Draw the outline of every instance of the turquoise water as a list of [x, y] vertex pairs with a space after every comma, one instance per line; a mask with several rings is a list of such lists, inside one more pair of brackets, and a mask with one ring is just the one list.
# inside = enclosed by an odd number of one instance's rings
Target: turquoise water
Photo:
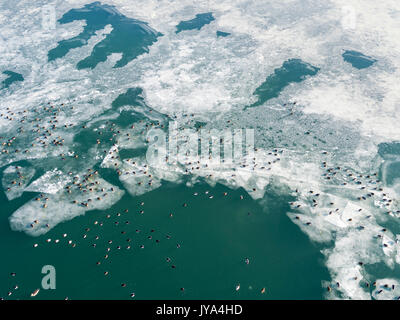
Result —
[[[118, 96], [112, 103], [112, 107], [111, 111], [116, 110], [121, 107], [126, 106], [132, 106], [137, 107], [137, 109], [131, 110], [122, 110], [116, 121], [117, 125], [123, 128], [127, 128], [137, 121], [146, 121], [149, 123], [158, 123], [161, 121], [165, 121], [169, 118], [165, 115], [151, 108], [147, 105], [143, 97], [143, 88], [130, 88], [124, 93]], [[153, 119], [152, 121], [148, 121], [149, 119]]]
[[257, 96], [258, 100], [249, 107], [254, 107], [259, 106], [263, 104], [267, 101], [273, 98], [277, 98], [282, 90], [290, 84], [293, 83], [299, 83], [305, 80], [307, 76], [313, 76], [317, 74], [320, 69], [302, 61], [299, 59], [291, 59], [284, 62], [282, 67], [275, 69], [273, 74], [269, 75], [263, 83], [255, 90], [253, 94]]
[[354, 68], [361, 69], [367, 68], [373, 65], [377, 60], [365, 55], [360, 52], [355, 51], [351, 50], [346, 50], [342, 55], [344, 60], [352, 65]]
[[[288, 203], [294, 199], [269, 189], [261, 201], [255, 201], [242, 189], [233, 190], [218, 184], [214, 188], [201, 181], [191, 188], [181, 184], [163, 182], [160, 188], [140, 196], [132, 196], [126, 193], [123, 198], [107, 210], [96, 210], [57, 225], [44, 235], [33, 237], [11, 230], [8, 219], [14, 211], [41, 194], [26, 192], [21, 197], [10, 201], [2, 194], [0, 200], [5, 206], [1, 217], [0, 250], [4, 251], [0, 280], [0, 297], [8, 299], [28, 299], [31, 292], [40, 287], [42, 277], [41, 268], [48, 264], [56, 268], [57, 290], [40, 290], [37, 299], [130, 299], [133, 292], [136, 299], [322, 299], [326, 290], [321, 286], [321, 281], [330, 279], [319, 250], [323, 247], [314, 245], [290, 220], [286, 214], [290, 209]], [[165, 115], [159, 114], [145, 104], [142, 88], [130, 88], [113, 101], [111, 110], [97, 116], [106, 119], [96, 121], [87, 128], [83, 126], [77, 130], [73, 141], [74, 151], [81, 156], [77, 159], [69, 158], [64, 160], [52, 158], [43, 169], [38, 161], [14, 163], [23, 167], [37, 167], [33, 181], [52, 168], [57, 167], [79, 170], [89, 159], [88, 149], [95, 144], [100, 135], [92, 128], [101, 128], [101, 148], [107, 150], [116, 142], [115, 133], [136, 123], [151, 124], [150, 116], [166, 119]], [[94, 167], [102, 178], [124, 190], [115, 170], [100, 167], [98, 162]], [[119, 158], [124, 159], [144, 155], [145, 149], [128, 149], [120, 151]], [[131, 106], [141, 108], [122, 111], [118, 118], [111, 121], [107, 119], [110, 112], [124, 106]]]
[[395, 155], [400, 154], [400, 143], [398, 142], [386, 142], [378, 145], [378, 152], [383, 158], [387, 158], [391, 156], [389, 155]]
[[386, 181], [387, 185], [392, 186], [396, 183], [398, 183], [400, 178], [400, 161], [394, 161], [386, 166]]
[[379, 144], [378, 148], [378, 152], [381, 157], [387, 161], [387, 164], [383, 166], [382, 171], [381, 169], [381, 174], [385, 176], [385, 181], [388, 185], [393, 186], [399, 183], [400, 175], [400, 163], [399, 159], [400, 151], [400, 142], [390, 142], [392, 143], [386, 142], [388, 143], [383, 143]]
[[[400, 290], [385, 286], [386, 282], [399, 280], [399, 211], [395, 190], [399, 188], [400, 146], [396, 130], [385, 129], [377, 139], [374, 134], [365, 135], [365, 124], [373, 124], [371, 130], [380, 129], [396, 116], [388, 113], [375, 119], [374, 105], [389, 109], [391, 99], [384, 99], [386, 87], [375, 86], [373, 77], [362, 79], [362, 95], [346, 73], [350, 67], [338, 57], [325, 56], [332, 44], [312, 43], [317, 37], [307, 39], [316, 48], [322, 48], [315, 57], [309, 47], [293, 51], [302, 39], [296, 24], [307, 22], [307, 36], [315, 32], [309, 19], [315, 16], [322, 22], [319, 7], [303, 2], [281, 15], [282, 7], [271, 2], [255, 5], [246, 1], [231, 9], [223, 5], [170, 5], [160, 1], [150, 9], [126, 2], [123, 9], [104, 2], [93, 2], [73, 9], [70, 3], [57, 7], [57, 31], [38, 38], [23, 59], [16, 57], [14, 70], [27, 70], [27, 61], [31, 62], [35, 83], [0, 91], [0, 179], [2, 183], [0, 226], [0, 297], [7, 299], [30, 299], [30, 293], [41, 286], [41, 267], [52, 264], [56, 269], [57, 290], [40, 290], [37, 299], [260, 299], [380, 298], [377, 292], [382, 287], [386, 299], [400, 297]], [[168, 132], [176, 120], [178, 131], [212, 129], [224, 134], [254, 128], [254, 149], [247, 150], [247, 158], [226, 166], [209, 167], [192, 159], [164, 167], [152, 167], [145, 156], [150, 144], [147, 135], [153, 128]], [[360, 70], [378, 61], [355, 51], [345, 51], [342, 59]], [[349, 89], [354, 101], [333, 102], [331, 108], [343, 108], [342, 118], [336, 118], [331, 110], [313, 105], [346, 94]], [[39, 34], [38, 19], [23, 20], [26, 12], [39, 12], [33, 3], [25, 1], [26, 10], [11, 12]], [[107, 25], [113, 30], [95, 43], [88, 57], [79, 55]], [[18, 73], [6, 71], [5, 87], [24, 78]], [[105, 64], [95, 68], [116, 52], [122, 55], [112, 68]], [[72, 26], [78, 35], [59, 41]], [[347, 109], [360, 115], [358, 120], [346, 118]], [[251, 138], [239, 136], [239, 146], [244, 147]], [[282, 52], [305, 59], [281, 59]], [[182, 156], [185, 152], [184, 135], [178, 142]], [[281, 105], [265, 104], [278, 96]], [[268, 58], [261, 67], [258, 53]], [[379, 100], [368, 100], [370, 90]], [[317, 81], [301, 83], [319, 74]], [[275, 40], [265, 44], [265, 34]], [[218, 139], [229, 144], [229, 135]], [[319, 61], [318, 68], [306, 61]], [[263, 72], [276, 65], [270, 75]], [[75, 26], [76, 22], [83, 24], [82, 31]], [[340, 62], [336, 65], [327, 65], [327, 61]], [[235, 29], [240, 22], [244, 28]]]
[[[107, 211], [94, 211], [59, 225], [43, 236], [32, 238], [23, 234], [10, 231], [7, 225], [7, 216], [21, 203], [28, 200], [32, 195], [26, 194], [22, 198], [5, 205], [1, 219], [1, 249], [4, 253], [0, 280], [1, 296], [8, 299], [26, 299], [33, 290], [40, 287], [42, 265], [52, 264], [57, 270], [57, 290], [41, 290], [37, 299], [131, 299], [131, 293], [135, 293], [135, 299], [321, 299], [324, 292], [320, 280], [330, 278], [322, 264], [322, 257], [318, 250], [284, 213], [288, 208], [286, 202], [272, 192], [266, 196], [267, 207], [262, 206], [247, 196], [244, 190], [231, 190], [220, 185], [212, 188], [202, 183], [192, 188], [166, 183], [162, 188], [138, 197], [127, 196]], [[75, 247], [67, 244], [68, 239], [73, 239]], [[13, 290], [14, 285], [20, 286], [17, 290]], [[240, 283], [240, 290], [234, 289]], [[214, 199], [209, 199], [210, 194], [214, 195]], [[49, 244], [45, 239], [53, 239]], [[250, 264], [244, 263], [247, 257]], [[39, 243], [35, 249], [33, 243]], [[7, 297], [9, 291], [14, 293]], [[266, 289], [263, 295], [262, 288]], [[68, 236], [63, 238], [65, 232]], [[95, 240], [97, 234], [100, 238]]]
[[15, 82], [24, 81], [24, 79], [22, 75], [18, 73], [11, 71], [7, 70], [2, 73], [8, 76], [2, 83], [2, 87], [4, 88], [8, 88], [9, 86]]
[[185, 21], [181, 21], [176, 27], [177, 28], [176, 33], [179, 33], [183, 31], [192, 30], [199, 30], [205, 25], [209, 24], [213, 21], [215, 20], [215, 19], [210, 11], [209, 13], [196, 14], [196, 17], [190, 20]]
[[138, 105], [143, 106], [146, 104], [142, 95], [144, 91], [140, 88], [129, 88], [126, 93], [120, 95], [113, 101], [112, 106], [115, 108], [126, 105]]
[[123, 67], [138, 56], [144, 53], [148, 52], [149, 48], [162, 34], [154, 30], [145, 23], [135, 19], [124, 17], [115, 7], [97, 2], [86, 5], [81, 9], [73, 9], [64, 14], [58, 22], [64, 24], [79, 20], [85, 20], [86, 24], [83, 31], [77, 36], [70, 39], [64, 40], [58, 43], [57, 47], [49, 51], [48, 56], [49, 61], [63, 57], [72, 49], [81, 47], [87, 44], [89, 39], [98, 31], [102, 29], [107, 25], [111, 25], [113, 29], [106, 37], [106, 38], [95, 45], [90, 55], [77, 64], [77, 69], [95, 68], [98, 63], [106, 61], [107, 57], [113, 53], [121, 53], [123, 57], [114, 64], [115, 68]]

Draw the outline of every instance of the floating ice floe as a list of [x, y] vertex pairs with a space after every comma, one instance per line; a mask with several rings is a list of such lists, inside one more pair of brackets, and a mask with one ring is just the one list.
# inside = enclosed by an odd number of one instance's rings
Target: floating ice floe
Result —
[[400, 289], [398, 280], [394, 279], [387, 278], [383, 279], [378, 279], [372, 289], [372, 297], [376, 300], [399, 300], [400, 298]]
[[35, 169], [31, 167], [9, 166], [3, 172], [2, 184], [6, 195], [9, 200], [12, 200], [21, 196], [25, 190], [25, 188], [33, 177], [35, 173]]
[[59, 171], [57, 168], [47, 172], [45, 174], [30, 184], [25, 190], [26, 191], [34, 192], [38, 192], [50, 194], [55, 194], [62, 189], [65, 185], [71, 181], [71, 178], [67, 175], [65, 175], [60, 169]]
[[106, 181], [99, 177], [95, 177], [83, 181], [85, 188], [82, 189], [77, 187], [78, 183], [73, 184], [65, 190], [58, 190], [58, 192], [50, 194], [46, 197], [37, 197], [31, 200], [13, 213], [9, 220], [12, 229], [16, 231], [23, 231], [29, 235], [36, 236], [43, 234], [61, 222], [69, 220], [90, 210], [103, 210], [107, 209], [120, 200], [124, 193], [124, 191]]

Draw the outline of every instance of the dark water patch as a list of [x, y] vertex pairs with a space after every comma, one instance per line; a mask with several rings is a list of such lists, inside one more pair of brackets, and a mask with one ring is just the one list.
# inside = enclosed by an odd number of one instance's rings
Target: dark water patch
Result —
[[113, 108], [116, 108], [121, 106], [130, 105], [134, 106], [136, 105], [144, 107], [146, 105], [143, 96], [143, 90], [140, 88], [135, 87], [137, 88], [131, 88], [127, 90], [127, 92], [120, 95], [114, 100], [112, 104]]
[[115, 186], [116, 186], [122, 190], [126, 190], [119, 178], [119, 174], [115, 168], [102, 168], [101, 163], [97, 163], [93, 168], [93, 170], [97, 170], [100, 176], [105, 180], [111, 184]]
[[82, 162], [86, 162], [93, 155], [87, 152], [89, 148], [99, 148], [98, 152], [105, 155], [114, 144], [118, 143], [118, 137], [122, 136], [121, 130], [130, 129], [130, 133], [126, 133], [128, 141], [132, 133], [132, 139], [135, 139], [135, 132], [138, 134], [145, 134], [147, 130], [155, 126], [163, 126], [168, 117], [147, 106], [143, 97], [143, 90], [140, 88], [130, 88], [124, 93], [119, 95], [113, 102], [111, 108], [98, 115], [98, 120], [95, 119], [91, 120], [90, 124], [81, 126], [76, 132], [74, 136], [73, 147], [73, 151], [79, 155], [79, 158], [74, 160], [75, 167], [82, 165]]
[[213, 21], [215, 20], [215, 19], [210, 11], [209, 13], [196, 14], [196, 17], [193, 19], [185, 21], [181, 21], [176, 27], [177, 28], [176, 33], [177, 33], [188, 30], [192, 30], [196, 29], [199, 30], [205, 25], [209, 24]]
[[[109, 121], [105, 120], [97, 121], [94, 126], [88, 127], [84, 126], [80, 128], [80, 131], [75, 134], [73, 144], [73, 151], [80, 156], [78, 159], [72, 158], [73, 160], [75, 169], [77, 169], [81, 166], [85, 166], [86, 159], [87, 159], [93, 156], [87, 151], [95, 146], [99, 146], [99, 150], [107, 151], [118, 141], [116, 136], [118, 129], [115, 128], [114, 122]], [[95, 127], [98, 130], [94, 130]], [[105, 151], [103, 155], [106, 155]], [[100, 127], [105, 126], [102, 128]]]
[[273, 98], [277, 98], [283, 89], [292, 83], [297, 83], [301, 82], [305, 80], [307, 76], [313, 76], [317, 74], [320, 69], [315, 67], [308, 63], [306, 63], [299, 59], [291, 59], [284, 62], [282, 67], [275, 69], [273, 74], [269, 75], [265, 81], [257, 88], [253, 94], [257, 96], [258, 100], [253, 104], [245, 108], [258, 106], [263, 104], [267, 101]]
[[400, 156], [400, 142], [387, 142], [383, 143], [380, 143], [378, 146], [378, 153], [382, 158], [387, 159], [391, 158], [394, 156]]
[[383, 168], [385, 168], [383, 172], [381, 172], [382, 176], [384, 174], [385, 183], [389, 186], [392, 186], [400, 181], [400, 161], [389, 161], [389, 163]]
[[138, 107], [133, 110], [124, 111], [122, 112], [126, 114], [131, 112], [131, 116], [123, 116], [121, 111], [121, 115], [117, 121], [118, 123], [123, 122], [129, 124], [129, 120], [135, 122], [141, 120], [154, 120], [163, 121], [168, 119], [168, 116], [157, 111], [148, 106], [145, 101], [143, 97], [143, 92], [142, 88], [137, 87], [128, 89], [127, 92], [120, 95], [113, 101], [112, 105], [113, 109], [125, 106], [129, 106]]
[[129, 149], [123, 149], [119, 151], [119, 155], [121, 160], [133, 158], [140, 157], [145, 155], [147, 150], [147, 147], [143, 147], [145, 148]]
[[81, 47], [88, 44], [88, 40], [95, 35], [96, 31], [102, 30], [106, 25], [111, 25], [113, 29], [110, 34], [107, 35], [105, 39], [95, 45], [91, 53], [91, 55], [80, 61], [77, 66], [78, 69], [90, 68], [92, 69], [96, 67], [98, 63], [106, 61], [108, 56], [114, 53], [122, 53], [122, 58], [114, 64], [114, 68], [123, 67], [138, 56], [149, 51], [149, 48], [162, 34], [153, 29], [145, 22], [124, 16], [113, 6], [96, 2], [86, 5], [80, 9], [73, 9], [64, 14], [59, 23], [64, 24], [79, 20], [86, 20], [86, 25], [83, 30], [78, 36], [65, 40], [59, 42], [57, 47], [49, 51], [47, 60], [51, 61], [65, 56], [71, 49]]
[[[112, 108], [100, 114], [99, 117], [102, 120], [95, 121], [89, 126], [82, 126], [74, 138], [74, 146], [84, 152], [88, 145], [95, 145], [100, 138], [103, 143], [106, 143], [106, 147], [111, 147], [116, 141], [115, 135], [118, 131], [117, 127], [121, 128], [125, 128], [135, 123], [143, 120], [148, 122], [151, 115], [157, 116], [161, 118], [163, 115], [147, 106], [143, 97], [143, 90], [140, 88], [129, 88], [127, 92], [119, 95], [112, 103]], [[116, 119], [108, 120], [103, 120], [105, 119], [113, 117], [118, 108], [128, 106], [137, 107], [137, 109], [127, 110], [120, 110], [120, 113]], [[92, 130], [97, 127], [96, 131]], [[103, 125], [104, 129], [100, 129]]]
[[206, 126], [207, 124], [207, 122], [200, 121], [196, 121], [194, 125], [195, 130], [196, 129], [200, 129]]
[[[137, 299], [322, 299], [324, 291], [321, 287], [321, 280], [329, 280], [329, 275], [325, 267], [321, 264], [322, 256], [318, 249], [290, 220], [285, 213], [289, 208], [284, 198], [270, 193], [266, 198], [267, 208], [262, 207], [248, 196], [243, 189], [232, 190], [220, 185], [212, 187], [201, 183], [192, 188], [181, 185], [170, 184], [138, 197], [132, 197], [127, 194], [109, 210], [89, 212], [57, 226], [45, 235], [35, 238], [16, 232], [0, 233], [0, 249], [4, 252], [0, 272], [1, 296], [5, 296], [9, 287], [17, 282], [20, 288], [9, 299], [29, 298], [30, 292], [39, 287], [42, 278], [41, 267], [48, 264], [55, 266], [57, 274], [57, 290], [41, 290], [38, 299], [131, 299], [130, 294], [134, 292]], [[17, 276], [11, 280], [8, 276], [12, 272], [16, 272]], [[76, 247], [67, 244], [71, 238]], [[39, 243], [38, 248], [33, 248], [33, 243]], [[240, 283], [240, 291], [234, 289]], [[54, 239], [61, 239], [57, 245]], [[50, 244], [45, 239], [53, 239]], [[260, 292], [265, 287], [265, 294]], [[65, 232], [68, 236], [63, 238]]]
[[342, 55], [344, 60], [345, 61], [351, 64], [354, 68], [361, 69], [367, 68], [373, 65], [377, 60], [363, 54], [359, 52], [350, 50], [346, 50]]
[[230, 35], [231, 35], [231, 33], [219, 31], [216, 32], [217, 37], [226, 37]]
[[8, 88], [9, 86], [15, 82], [20, 82], [24, 81], [24, 79], [22, 75], [18, 73], [8, 70], [4, 71], [3, 70], [3, 74], [8, 76], [2, 83], [2, 87], [4, 88]]
[[[379, 279], [388, 278], [392, 278], [396, 279], [400, 273], [400, 266], [397, 264], [394, 265], [394, 268], [390, 268], [387, 264], [383, 262], [378, 262], [380, 263], [368, 264], [364, 265], [365, 269], [365, 273], [369, 275], [373, 275], [374, 276], [370, 276], [365, 280], [370, 281], [371, 285], [375, 280]], [[375, 289], [372, 285], [371, 292]]]
[[378, 144], [378, 155], [385, 160], [381, 165], [379, 173], [379, 177], [384, 180], [387, 185], [392, 186], [398, 182], [400, 178], [400, 160], [399, 162], [400, 154], [400, 142], [386, 142]]

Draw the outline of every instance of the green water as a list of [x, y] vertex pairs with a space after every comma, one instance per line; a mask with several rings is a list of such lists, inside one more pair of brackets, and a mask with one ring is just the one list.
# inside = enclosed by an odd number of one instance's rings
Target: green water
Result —
[[400, 176], [400, 163], [399, 159], [400, 151], [400, 142], [388, 142], [386, 143], [382, 143], [378, 145], [378, 153], [388, 164], [384, 163], [381, 167], [381, 176], [384, 175], [386, 185], [392, 186], [399, 182]]
[[226, 37], [230, 35], [231, 34], [227, 32], [217, 31], [216, 33], [217, 37]]
[[380, 156], [384, 159], [390, 158], [391, 155], [399, 155], [400, 153], [400, 143], [398, 142], [390, 142], [386, 143], [382, 143], [378, 145], [378, 152]]
[[47, 60], [51, 61], [63, 57], [72, 49], [82, 47], [87, 44], [89, 39], [95, 35], [96, 31], [102, 30], [106, 25], [111, 25], [113, 29], [105, 38], [94, 46], [91, 55], [80, 61], [77, 66], [78, 69], [95, 68], [98, 63], [106, 61], [108, 56], [114, 53], [122, 53], [122, 58], [116, 62], [115, 67], [123, 67], [138, 56], [149, 51], [148, 47], [154, 43], [161, 34], [154, 30], [145, 23], [138, 20], [126, 17], [117, 11], [114, 6], [94, 2], [86, 5], [80, 9], [73, 9], [64, 14], [59, 23], [64, 24], [79, 20], [85, 20], [86, 24], [82, 32], [75, 37], [59, 42], [56, 48], [49, 51]]
[[186, 21], [182, 21], [178, 24], [176, 28], [177, 28], [176, 33], [179, 33], [183, 31], [190, 30], [195, 30], [193, 29], [199, 30], [205, 25], [210, 23], [215, 20], [215, 19], [210, 11], [209, 13], [196, 14], [195, 18]]
[[22, 81], [24, 81], [24, 79], [22, 75], [18, 73], [7, 70], [3, 72], [3, 74], [8, 76], [2, 83], [2, 88], [7, 88], [12, 84], [15, 82]]
[[[323, 299], [324, 290], [320, 281], [329, 280], [329, 275], [323, 264], [320, 248], [313, 244], [285, 214], [290, 210], [288, 203], [294, 199], [268, 191], [262, 202], [252, 200], [244, 190], [231, 190], [221, 185], [212, 188], [204, 183], [199, 183], [193, 187], [164, 183], [162, 187], [139, 197], [132, 197], [126, 192], [124, 197], [107, 211], [92, 211], [56, 226], [43, 236], [31, 237], [23, 233], [10, 231], [8, 218], [14, 211], [39, 194], [25, 192], [20, 198], [8, 202], [3, 192], [0, 197], [2, 205], [0, 244], [3, 257], [0, 269], [0, 296], [9, 299], [30, 299], [30, 293], [41, 286], [41, 268], [45, 265], [53, 265], [56, 270], [56, 290], [41, 290], [35, 299], [132, 299], [130, 294], [135, 293], [135, 299]], [[137, 107], [140, 112], [124, 109], [114, 121], [100, 120], [87, 127], [82, 127], [74, 134], [73, 151], [80, 155], [79, 159], [48, 159], [46, 168], [42, 168], [38, 160], [30, 163], [14, 163], [24, 166], [34, 165], [37, 170], [32, 181], [54, 167], [82, 170], [89, 156], [88, 147], [95, 145], [99, 134], [92, 129], [103, 125], [107, 127], [102, 136], [102, 148], [107, 151], [115, 141], [115, 128], [125, 128], [141, 120], [150, 125], [152, 117], [168, 119], [147, 106], [142, 96], [142, 88], [130, 88], [114, 100], [111, 110], [97, 116], [105, 117], [125, 105]], [[124, 189], [115, 170], [100, 168], [97, 163], [93, 168], [99, 171], [100, 176], [119, 188]], [[120, 149], [121, 159], [142, 155], [146, 149]], [[67, 243], [71, 240], [75, 247]]]
[[[135, 299], [321, 299], [323, 294], [321, 280], [329, 278], [318, 249], [308, 239], [288, 218], [285, 213], [289, 208], [286, 199], [269, 191], [265, 199], [268, 206], [264, 208], [247, 196], [243, 190], [231, 190], [221, 185], [211, 188], [202, 183], [190, 188], [182, 185], [166, 184], [159, 189], [138, 197], [126, 196], [108, 211], [93, 211], [57, 226], [46, 234], [35, 238], [10, 230], [7, 219], [14, 210], [34, 196], [26, 193], [19, 199], [8, 203], [3, 194], [0, 201], [5, 204], [1, 217], [0, 232], [2, 259], [0, 270], [0, 296], [10, 299], [26, 299], [37, 288], [41, 288], [41, 267], [48, 264], [56, 267], [56, 290], [40, 290], [37, 299], [131, 299], [131, 293], [135, 292]], [[107, 247], [111, 248], [108, 259], [104, 259]], [[70, 239], [76, 244], [76, 248], [66, 243]], [[15, 284], [20, 287], [16, 290], [11, 290]], [[10, 276], [10, 272], [17, 272], [15, 277]], [[14, 293], [7, 298], [8, 290]], [[61, 236], [65, 233], [69, 234], [65, 239]], [[97, 235], [101, 238], [97, 241], [93, 238]], [[59, 243], [55, 244], [54, 239], [60, 239]], [[52, 239], [51, 243], [45, 242], [48, 238]], [[261, 295], [262, 287], [267, 290]], [[251, 263], [244, 263], [247, 257]], [[234, 289], [240, 283], [240, 290]], [[39, 243], [35, 249], [33, 243]], [[106, 277], [104, 271], [110, 272]], [[171, 262], [165, 261], [169, 257]]]
[[[193, 187], [163, 182], [162, 187], [138, 197], [133, 197], [126, 192], [123, 198], [108, 210], [87, 212], [83, 215], [57, 225], [43, 236], [32, 237], [20, 232], [11, 231], [8, 218], [19, 208], [39, 194], [26, 192], [19, 198], [8, 202], [3, 191], [0, 195], [2, 207], [0, 218], [0, 249], [2, 253], [0, 268], [0, 296], [9, 299], [30, 299], [30, 293], [41, 286], [41, 270], [44, 265], [53, 265], [56, 270], [56, 290], [41, 289], [36, 299], [131, 299], [131, 293], [135, 293], [135, 299], [323, 299], [325, 291], [320, 281], [329, 280], [328, 271], [324, 265], [320, 247], [311, 241], [288, 217], [290, 197], [267, 190], [263, 201], [253, 201], [243, 189], [232, 190], [219, 184], [212, 188], [202, 181]], [[86, 24], [78, 36], [59, 42], [48, 54], [49, 61], [64, 57], [70, 50], [87, 45], [90, 38], [107, 25], [111, 25], [114, 30], [95, 46], [90, 55], [77, 63], [77, 69], [94, 68], [113, 53], [122, 53], [122, 57], [113, 67], [122, 67], [148, 50], [161, 34], [151, 28], [144, 22], [125, 17], [112, 6], [96, 2], [66, 12], [58, 22], [62, 24], [84, 20]], [[146, 123], [146, 128], [157, 122], [166, 122], [170, 117], [159, 113], [146, 104], [141, 87], [134, 87], [121, 94], [114, 100], [110, 109], [99, 113], [90, 125], [69, 127], [59, 134], [69, 133], [74, 136], [69, 148], [80, 158], [48, 156], [48, 158], [12, 164], [36, 168], [33, 181], [54, 168], [77, 173], [92, 167], [93, 154], [88, 151], [101, 139], [101, 149], [107, 152], [118, 138], [116, 132], [133, 124]], [[298, 59], [290, 59], [273, 72], [254, 93], [259, 99], [253, 106], [260, 105], [279, 94], [289, 84], [303, 81], [306, 77], [315, 75], [320, 69]], [[198, 30], [215, 20], [211, 12], [196, 15], [194, 19], [179, 22], [176, 33], [188, 30]], [[93, 167], [101, 177], [119, 188], [124, 189], [115, 170], [100, 168], [101, 158]], [[119, 149], [119, 157], [123, 159], [144, 155], [146, 149], [141, 147], [134, 149]], [[34, 138], [27, 132], [18, 134], [17, 143], [22, 143], [21, 149]], [[230, 33], [217, 31], [217, 37], [227, 37]], [[205, 126], [205, 122], [197, 121], [193, 127]], [[127, 105], [134, 108], [119, 109]], [[42, 117], [41, 110], [35, 116]], [[65, 116], [72, 112], [66, 109]], [[71, 240], [75, 247], [67, 243]]]
[[120, 95], [113, 101], [112, 105], [113, 107], [117, 107], [127, 105], [139, 105], [144, 106], [145, 104], [144, 98], [142, 97], [143, 91], [141, 88], [129, 88], [126, 93]]
[[359, 52], [350, 50], [346, 50], [342, 55], [344, 60], [345, 61], [351, 64], [354, 68], [361, 69], [367, 68], [373, 65], [377, 60], [374, 59]]
[[292, 83], [297, 83], [301, 82], [305, 80], [307, 76], [313, 76], [317, 74], [320, 69], [302, 61], [303, 60], [297, 59], [291, 59], [284, 62], [282, 67], [275, 69], [273, 74], [269, 75], [263, 83], [257, 88], [253, 94], [257, 96], [258, 100], [253, 104], [248, 107], [254, 107], [259, 106], [263, 104], [267, 101], [273, 98], [277, 98], [283, 89]]

